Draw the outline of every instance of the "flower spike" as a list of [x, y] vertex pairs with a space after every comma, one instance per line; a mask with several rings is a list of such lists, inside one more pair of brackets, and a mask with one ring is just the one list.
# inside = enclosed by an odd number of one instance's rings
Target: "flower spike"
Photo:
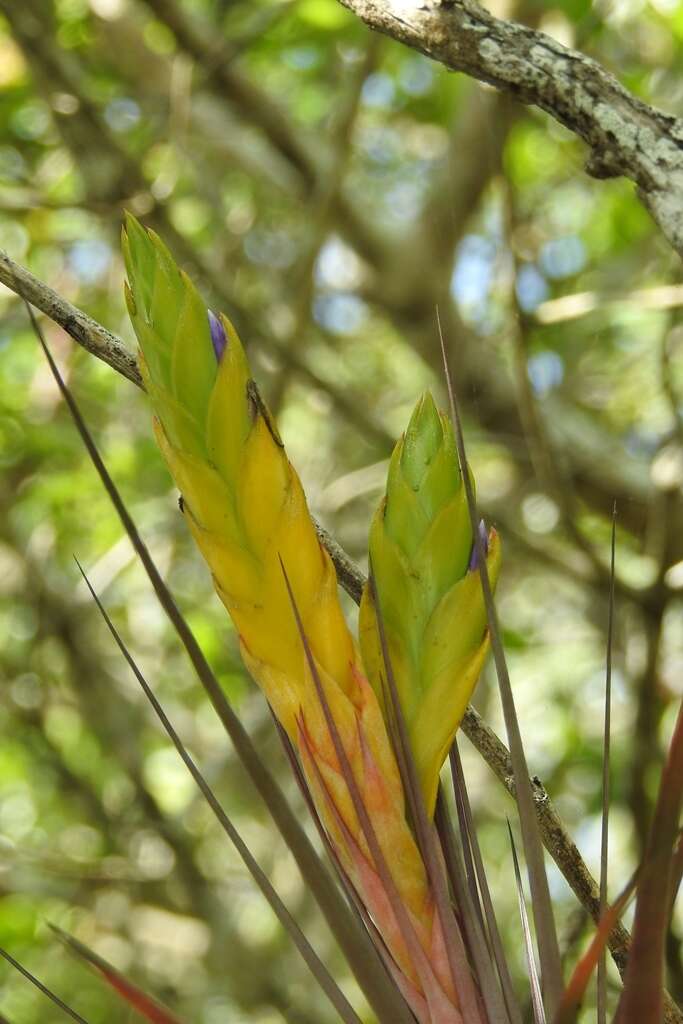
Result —
[[[386, 492], [370, 528], [370, 554], [390, 658], [428, 813], [433, 814], [440, 770], [482, 668], [488, 647], [485, 611], [465, 493], [459, 469], [454, 435], [448, 418], [437, 410], [431, 394], [425, 393], [418, 402], [403, 438], [396, 445], [390, 463]], [[382, 654], [372, 590], [366, 586], [361, 603], [360, 638], [365, 670], [380, 699], [382, 694]], [[480, 527], [491, 580], [497, 579], [500, 560], [500, 542], [494, 529], [487, 534], [483, 522]]]

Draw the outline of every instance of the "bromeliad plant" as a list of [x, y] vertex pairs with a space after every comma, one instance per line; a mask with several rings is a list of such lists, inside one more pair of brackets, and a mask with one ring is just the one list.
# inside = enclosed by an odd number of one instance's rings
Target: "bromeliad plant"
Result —
[[[361, 593], [358, 647], [340, 610], [335, 567], [310, 515], [299, 480], [253, 381], [241, 343], [229, 321], [208, 311], [195, 288], [157, 236], [128, 217], [123, 237], [128, 308], [140, 346], [139, 367], [154, 410], [156, 439], [182, 495], [181, 508], [238, 633], [243, 659], [268, 700], [296, 776], [349, 904], [343, 899], [220, 689], [131, 520], [32, 317], [48, 360], [88, 450], [157, 593], [244, 765], [272, 814], [380, 1024], [522, 1024], [523, 1017], [502, 949], [454, 738], [491, 643], [496, 659], [531, 891], [540, 965], [537, 972], [514, 843], [512, 851], [522, 914], [533, 1024], [574, 1024], [591, 974], [634, 887], [634, 880], [609, 910], [602, 881], [602, 920], [596, 937], [563, 992], [556, 935], [530, 785], [491, 597], [500, 567], [500, 538], [478, 521], [456, 405], [449, 420], [424, 394], [391, 458], [385, 494], [373, 519], [369, 548], [370, 576]], [[683, 793], [683, 711], [674, 730], [646, 855], [638, 875], [633, 944], [613, 1024], [680, 1024], [682, 1014], [663, 994], [664, 944], [671, 908], [683, 870], [679, 825]], [[93, 592], [105, 620], [164, 727], [219, 822], [343, 1022], [362, 1023], [259, 867], [188, 752]], [[144, 1018], [157, 1024], [178, 1024], [177, 1018], [77, 940], [57, 930], [67, 947], [84, 959]], [[457, 834], [440, 789], [439, 774], [449, 751], [458, 813]], [[0, 953], [75, 1020], [84, 1020], [0, 948]], [[607, 1024], [605, 970], [598, 982], [598, 1024]]]
[[[129, 218], [123, 238], [129, 312], [140, 346], [140, 367], [155, 413], [155, 431], [160, 448], [180, 490], [187, 523], [213, 574], [214, 584], [238, 631], [243, 660], [263, 691], [303, 769], [307, 787], [336, 862], [374, 936], [386, 966], [415, 1015], [424, 1024], [484, 1023], [484, 1004], [469, 966], [460, 927], [446, 900], [440, 906], [414, 820], [433, 816], [439, 773], [482, 666], [487, 648], [486, 620], [466, 500], [451, 425], [425, 395], [392, 459], [386, 494], [373, 525], [370, 552], [375, 575], [373, 591], [366, 589], [361, 610], [362, 661], [339, 604], [335, 569], [315, 530], [298, 476], [288, 460], [276, 428], [253, 383], [242, 345], [227, 318], [208, 313], [193, 283], [177, 267], [160, 239]], [[407, 726], [408, 747], [399, 758], [392, 742], [392, 722], [398, 715]], [[499, 541], [494, 530], [485, 538], [492, 579], [498, 573]], [[406, 757], [413, 763], [418, 780], [412, 812], [407, 797]], [[392, 707], [390, 681], [399, 700]]]

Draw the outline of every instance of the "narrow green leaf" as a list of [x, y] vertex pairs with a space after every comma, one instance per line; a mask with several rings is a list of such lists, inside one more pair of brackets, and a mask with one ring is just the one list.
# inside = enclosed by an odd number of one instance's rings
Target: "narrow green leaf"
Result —
[[478, 901], [474, 901], [465, 876], [461, 849], [457, 840], [444, 795], [440, 788], [437, 798], [434, 821], [438, 832], [448, 875], [456, 905], [463, 921], [463, 930], [490, 1024], [512, 1024], [510, 1016], [502, 999], [500, 987], [497, 980]]
[[87, 1020], [75, 1011], [27, 969], [23, 966], [4, 949], [0, 948], [0, 955], [28, 980], [56, 1006], [72, 1019], [78, 1022], [78, 1024], [88, 1024]]
[[466, 835], [469, 841], [475, 868], [478, 887], [481, 896], [488, 934], [508, 1014], [512, 1024], [522, 1024], [521, 1011], [514, 989], [496, 917], [490, 890], [467, 791], [464, 780], [457, 738], [450, 752], [450, 765], [456, 797], [461, 805], [465, 822]]

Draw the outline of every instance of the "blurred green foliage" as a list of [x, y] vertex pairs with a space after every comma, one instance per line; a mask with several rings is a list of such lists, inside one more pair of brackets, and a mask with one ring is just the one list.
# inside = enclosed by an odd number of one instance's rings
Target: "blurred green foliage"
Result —
[[[611, 892], [628, 878], [642, 843], [675, 700], [682, 692], [683, 338], [681, 269], [626, 181], [593, 181], [583, 173], [584, 147], [555, 123], [368, 31], [334, 0], [149, 0], [0, 0], [0, 244], [48, 284], [133, 344], [124, 308], [118, 236], [124, 207], [155, 227], [201, 285], [208, 302], [234, 316], [317, 514], [362, 562], [370, 518], [382, 488], [388, 453], [421, 389], [429, 385], [443, 396], [433, 309], [438, 302], [447, 327], [482, 506], [502, 534], [506, 563], [499, 590], [513, 683], [532, 770], [542, 776], [591, 867], [597, 871], [609, 512], [615, 497], [619, 506]], [[56, 948], [46, 920], [70, 930], [185, 1016], [202, 1024], [328, 1021], [331, 1014], [166, 744], [84, 590], [72, 557], [77, 555], [186, 740], [278, 888], [356, 1002], [359, 997], [282, 845], [268, 824], [160, 611], [61, 404], [21, 304], [4, 288], [0, 298], [0, 942], [93, 1023], [130, 1019], [100, 982]], [[153, 442], [145, 397], [45, 322], [44, 329], [118, 486], [220, 678], [267, 759], [288, 779], [263, 700], [241, 671], [237, 644], [175, 506], [176, 497]], [[683, 9], [671, 0], [529, 2], [505, 10], [596, 57], [644, 100], [683, 114]], [[522, 991], [525, 975], [505, 824], [510, 802], [482, 761], [463, 743], [467, 772], [502, 927]], [[0, 1010], [11, 1022], [58, 1021], [57, 1012], [5, 965]], [[558, 871], [551, 880], [569, 965], [591, 931]], [[669, 943], [669, 985], [683, 997], [680, 913]], [[503, 726], [490, 673], [477, 693], [477, 705], [500, 732]]]

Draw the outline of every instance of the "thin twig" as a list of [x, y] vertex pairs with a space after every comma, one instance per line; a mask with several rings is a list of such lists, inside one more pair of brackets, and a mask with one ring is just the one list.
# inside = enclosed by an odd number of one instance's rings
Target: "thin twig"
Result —
[[142, 380], [135, 356], [128, 350], [120, 339], [100, 324], [66, 300], [22, 266], [11, 259], [5, 251], [0, 248], [0, 282], [13, 292], [40, 310], [61, 327], [82, 347], [110, 366], [133, 383], [142, 388]]
[[674, 249], [683, 254], [683, 120], [653, 108], [631, 94], [595, 60], [556, 41], [546, 34], [495, 16], [479, 4], [458, 0], [447, 3], [428, 0], [418, 4], [399, 4], [381, 0], [339, 0], [370, 27], [441, 62], [452, 70], [460, 71], [544, 110], [583, 140], [591, 150], [586, 168], [597, 179], [625, 175], [638, 186], [639, 194]]

